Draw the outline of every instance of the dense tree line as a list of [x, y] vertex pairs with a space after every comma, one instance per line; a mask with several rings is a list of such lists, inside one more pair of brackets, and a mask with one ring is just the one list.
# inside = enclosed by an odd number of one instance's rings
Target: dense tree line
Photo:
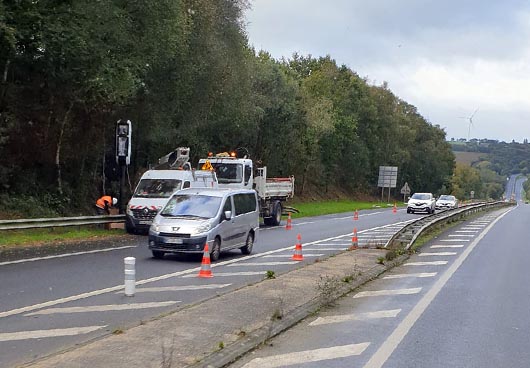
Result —
[[265, 51], [257, 52], [248, 46], [242, 13], [249, 4], [244, 0], [101, 0], [97, 1], [45, 0], [3, 0], [0, 4], [0, 177], [1, 199], [7, 207], [17, 205], [21, 210], [42, 206], [59, 213], [84, 212], [102, 192], [115, 192], [118, 172], [114, 159], [114, 130], [117, 119], [130, 119], [133, 123], [133, 157], [129, 172], [132, 185], [151, 162], [179, 146], [191, 146], [193, 163], [207, 152], [245, 147], [254, 159], [267, 165], [270, 175], [295, 175], [298, 195], [324, 194], [339, 190], [347, 195], [377, 191], [378, 166], [399, 166], [398, 186], [407, 181], [413, 190], [438, 192], [451, 186], [454, 157], [443, 130], [428, 123], [415, 108], [392, 93], [386, 85], [373, 86], [346, 66], [337, 64], [332, 58], [294, 55], [289, 59], [275, 60]]

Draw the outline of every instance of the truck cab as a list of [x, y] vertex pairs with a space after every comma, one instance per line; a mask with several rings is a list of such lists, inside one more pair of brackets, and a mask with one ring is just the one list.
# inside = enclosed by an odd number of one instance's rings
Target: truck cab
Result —
[[216, 173], [219, 187], [231, 189], [254, 189], [257, 193], [260, 205], [260, 214], [264, 221], [265, 225], [276, 226], [280, 225], [285, 201], [294, 196], [294, 176], [283, 178], [267, 178], [267, 167], [255, 168], [251, 159], [246, 156], [242, 158], [238, 158], [234, 152], [224, 152], [216, 154], [209, 153], [207, 158], [200, 159], [198, 168], [202, 170], [210, 170]]
[[216, 172], [219, 188], [236, 189], [254, 189], [253, 163], [252, 160], [247, 158], [238, 158], [233, 154], [225, 153], [221, 153], [214, 156], [211, 153], [208, 158], [199, 160], [199, 169], [204, 170], [210, 170]]

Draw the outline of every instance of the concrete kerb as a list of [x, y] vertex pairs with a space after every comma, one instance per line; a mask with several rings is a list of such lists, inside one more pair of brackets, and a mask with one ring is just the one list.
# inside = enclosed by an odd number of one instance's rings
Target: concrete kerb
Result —
[[[321, 299], [317, 297], [295, 308], [289, 313], [276, 321], [271, 319], [270, 323], [256, 330], [246, 334], [244, 338], [208, 355], [199, 362], [188, 366], [188, 368], [221, 368], [233, 362], [245, 354], [261, 345], [271, 338], [295, 325], [307, 317], [315, 313], [325, 305]], [[353, 277], [351, 283], [343, 282], [334, 295], [335, 300], [353, 291], [368, 282], [376, 278], [386, 271], [403, 263], [410, 257], [407, 253], [381, 265], [377, 265], [365, 272], [360, 274], [346, 274], [343, 278]]]

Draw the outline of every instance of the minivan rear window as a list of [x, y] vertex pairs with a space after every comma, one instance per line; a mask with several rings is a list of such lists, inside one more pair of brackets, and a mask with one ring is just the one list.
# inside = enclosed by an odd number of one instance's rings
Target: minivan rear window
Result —
[[212, 218], [216, 216], [219, 210], [222, 198], [204, 195], [174, 195], [168, 202], [161, 212], [161, 215], [167, 217], [189, 217]]

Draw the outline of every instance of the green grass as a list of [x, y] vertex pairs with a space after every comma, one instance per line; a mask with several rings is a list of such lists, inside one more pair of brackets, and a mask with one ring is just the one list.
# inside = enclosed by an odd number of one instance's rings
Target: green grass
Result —
[[60, 241], [77, 240], [82, 239], [99, 238], [126, 234], [124, 230], [118, 229], [107, 230], [100, 228], [68, 228], [64, 229], [60, 228], [48, 229], [34, 229], [10, 231], [2, 231], [2, 235], [0, 238], [0, 249], [6, 249], [13, 246], [49, 243]]
[[[336, 213], [353, 212], [356, 210], [371, 209], [379, 207], [389, 208], [387, 203], [369, 202], [363, 202], [343, 200], [333, 201], [311, 202], [299, 203], [293, 202], [288, 204], [288, 205], [297, 209], [301, 212], [299, 213], [293, 213], [291, 218], [296, 218], [316, 216]], [[402, 205], [402, 203], [398, 202], [398, 206]]]

